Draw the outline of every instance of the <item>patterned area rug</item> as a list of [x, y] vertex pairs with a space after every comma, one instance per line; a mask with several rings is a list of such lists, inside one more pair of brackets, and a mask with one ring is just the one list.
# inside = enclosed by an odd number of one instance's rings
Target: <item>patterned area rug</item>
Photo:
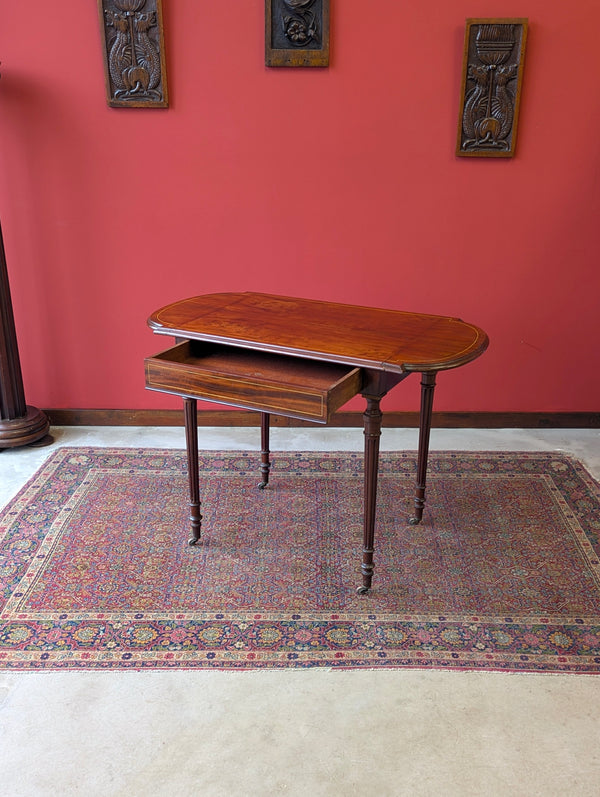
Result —
[[200, 453], [203, 544], [189, 547], [185, 452], [164, 450], [59, 448], [0, 516], [0, 668], [29, 669], [258, 668], [313, 667], [377, 668], [396, 667], [596, 673], [600, 671], [600, 487], [577, 461], [553, 453], [432, 453], [424, 522], [415, 528], [406, 522], [412, 506], [415, 460], [414, 453], [381, 453], [374, 587], [368, 595], [358, 595], [362, 536], [362, 454], [276, 453], [269, 489], [257, 490], [259, 457], [253, 452]]

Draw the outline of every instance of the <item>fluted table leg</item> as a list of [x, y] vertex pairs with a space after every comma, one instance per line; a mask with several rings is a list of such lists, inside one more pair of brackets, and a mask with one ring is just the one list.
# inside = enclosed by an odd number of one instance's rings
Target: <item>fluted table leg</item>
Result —
[[363, 551], [361, 569], [363, 585], [356, 590], [361, 594], [368, 591], [371, 586], [374, 568], [373, 562], [374, 546], [374, 535], [376, 511], [378, 467], [379, 459], [379, 447], [381, 431], [382, 415], [380, 408], [380, 398], [365, 396], [368, 404], [363, 415], [364, 425], [364, 514], [363, 537]]
[[190, 499], [190, 517], [192, 536], [189, 541], [189, 545], [194, 545], [199, 541], [201, 534], [201, 524], [202, 516], [200, 512], [199, 483], [198, 450], [197, 405], [196, 399], [184, 398], [185, 425]]
[[261, 412], [261, 474], [262, 480], [258, 485], [259, 489], [264, 489], [267, 485], [269, 481], [270, 465], [270, 445], [269, 441], [270, 433], [270, 414], [265, 412]]
[[421, 389], [421, 401], [419, 435], [417, 470], [417, 479], [415, 497], [415, 513], [409, 520], [410, 525], [418, 525], [422, 519], [425, 502], [425, 496], [429, 445], [436, 374], [436, 372], [427, 372], [422, 374]]

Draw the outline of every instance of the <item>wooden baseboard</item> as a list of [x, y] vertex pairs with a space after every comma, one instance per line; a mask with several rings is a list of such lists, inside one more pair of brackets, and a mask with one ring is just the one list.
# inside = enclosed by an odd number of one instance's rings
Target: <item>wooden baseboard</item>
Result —
[[[504, 412], [433, 412], [433, 426], [439, 428], [600, 428], [600, 413], [574, 412], [538, 412], [534, 413]], [[45, 409], [52, 426], [183, 426], [183, 410], [153, 410]], [[259, 413], [241, 410], [219, 411], [208, 410], [197, 413], [200, 426], [259, 426]], [[386, 412], [383, 419], [383, 426], [389, 428], [418, 428], [418, 412]], [[339, 412], [334, 415], [330, 425], [338, 427], [362, 427], [363, 421], [361, 412]], [[271, 426], [290, 427], [318, 427], [318, 424], [271, 415]]]

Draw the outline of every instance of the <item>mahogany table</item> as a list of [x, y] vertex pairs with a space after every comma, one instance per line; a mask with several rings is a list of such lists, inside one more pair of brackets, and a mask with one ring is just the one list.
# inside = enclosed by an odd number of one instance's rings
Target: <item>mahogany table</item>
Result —
[[361, 593], [369, 590], [372, 585], [378, 463], [382, 416], [380, 401], [388, 391], [415, 371], [421, 374], [421, 402], [414, 516], [408, 522], [418, 524], [423, 515], [433, 398], [437, 372], [462, 366], [480, 356], [488, 346], [488, 337], [480, 328], [454, 318], [247, 292], [210, 294], [175, 302], [153, 313], [147, 322], [155, 333], [176, 337], [176, 346], [145, 360], [146, 388], [183, 396], [184, 404], [190, 495], [191, 546], [200, 540], [201, 520], [199, 496], [197, 398], [261, 412], [261, 489], [267, 486], [269, 475], [269, 419], [271, 413], [326, 424], [336, 410], [359, 392], [366, 400], [364, 419], [364, 515]]

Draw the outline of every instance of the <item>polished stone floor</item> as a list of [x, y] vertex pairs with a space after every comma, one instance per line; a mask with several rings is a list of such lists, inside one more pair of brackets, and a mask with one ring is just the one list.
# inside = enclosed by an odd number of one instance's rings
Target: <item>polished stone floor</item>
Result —
[[[241, 673], [205, 672], [126, 672], [5, 673], [0, 668], [0, 793], [2, 797], [82, 795], [86, 797], [200, 795], [207, 797], [286, 794], [304, 797], [360, 795], [529, 797], [561, 795], [595, 797], [600, 794], [600, 679], [594, 676], [404, 671], [265, 671]], [[600, 431], [596, 430], [432, 430], [431, 449], [496, 450], [558, 450], [574, 454], [600, 479]], [[53, 429], [54, 446], [82, 445], [184, 448], [182, 428], [65, 427]], [[361, 450], [362, 436], [360, 429], [274, 429], [271, 448], [303, 450]], [[0, 451], [0, 506], [4, 505], [46, 459], [53, 447]], [[257, 449], [258, 429], [200, 429], [200, 446], [209, 449]], [[381, 447], [392, 451], [416, 447], [416, 430], [384, 430]]]

